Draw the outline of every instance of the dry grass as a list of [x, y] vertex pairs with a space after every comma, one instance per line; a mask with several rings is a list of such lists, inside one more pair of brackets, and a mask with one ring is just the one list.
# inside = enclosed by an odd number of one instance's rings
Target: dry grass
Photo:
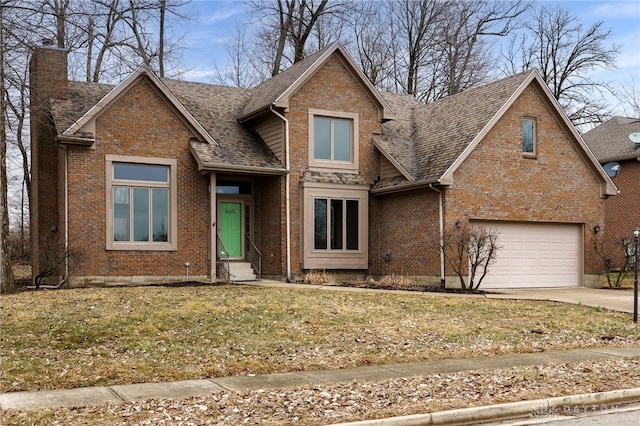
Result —
[[408, 294], [338, 292], [231, 286], [218, 287], [155, 287], [74, 289], [57, 291], [24, 292], [0, 297], [2, 330], [0, 392], [173, 380], [318, 369], [333, 369], [365, 365], [580, 347], [619, 346], [640, 343], [640, 330], [634, 328], [628, 315], [580, 306], [528, 301], [485, 300], [481, 297], [438, 297], [425, 293]]
[[402, 290], [409, 290], [416, 289], [417, 287], [415, 280], [412, 279], [401, 274], [393, 274], [389, 275], [385, 275], [379, 280], [379, 284], [383, 286], [387, 286], [395, 288]]
[[335, 284], [335, 280], [332, 275], [324, 271], [319, 271], [313, 270], [306, 274], [304, 280], [304, 284], [320, 285], [331, 284]]

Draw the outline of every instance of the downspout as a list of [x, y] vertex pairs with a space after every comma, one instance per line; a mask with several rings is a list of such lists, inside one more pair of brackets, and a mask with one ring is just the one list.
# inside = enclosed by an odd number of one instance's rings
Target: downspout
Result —
[[441, 190], [434, 188], [433, 184], [429, 184], [429, 188], [437, 192], [439, 199], [439, 233], [440, 245], [439, 249], [440, 255], [440, 284], [443, 289], [446, 285], [445, 278], [444, 250], [443, 246], [444, 242], [444, 232], [443, 209], [443, 194]]
[[68, 188], [68, 150], [65, 146], [65, 173], [64, 180], [65, 202], [65, 228], [64, 230], [65, 234], [64, 238], [65, 238], [64, 246], [65, 254], [65, 274], [62, 281], [68, 280], [69, 274], [69, 213]]
[[290, 219], [290, 177], [289, 132], [289, 121], [282, 115], [275, 110], [271, 104], [270, 109], [273, 114], [282, 119], [285, 124], [285, 168], [286, 172], [285, 179], [285, 193], [286, 227], [286, 277], [288, 282], [291, 282], [291, 257], [290, 250], [291, 246], [290, 227], [291, 226]]

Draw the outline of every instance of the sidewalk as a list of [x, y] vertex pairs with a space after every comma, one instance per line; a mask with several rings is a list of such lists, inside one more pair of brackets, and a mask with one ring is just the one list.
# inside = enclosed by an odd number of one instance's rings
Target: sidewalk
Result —
[[[221, 391], [240, 391], [320, 385], [331, 383], [358, 381], [380, 381], [388, 379], [475, 370], [498, 369], [520, 366], [600, 360], [640, 356], [640, 346], [621, 348], [599, 348], [506, 355], [487, 357], [362, 367], [338, 370], [296, 372], [265, 375], [231, 377], [158, 383], [150, 383], [93, 387], [60, 390], [29, 392], [17, 392], [0, 394], [0, 409], [36, 410], [45, 408], [97, 406], [108, 403], [122, 403], [149, 399], [172, 398], [183, 398]], [[640, 389], [634, 390], [616, 391], [608, 397], [607, 403], [612, 403], [612, 398], [620, 403], [640, 400]], [[596, 396], [595, 400], [602, 402], [603, 396]], [[522, 403], [518, 403], [518, 410], [522, 410]], [[504, 414], [505, 407], [497, 411]], [[488, 408], [479, 406], [478, 410]]]

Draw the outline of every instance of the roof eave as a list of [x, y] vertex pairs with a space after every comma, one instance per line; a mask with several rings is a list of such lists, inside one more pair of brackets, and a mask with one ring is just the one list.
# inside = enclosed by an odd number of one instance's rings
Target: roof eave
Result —
[[381, 195], [401, 192], [413, 190], [422, 188], [426, 188], [431, 185], [444, 186], [450, 186], [444, 183], [439, 180], [434, 181], [415, 181], [403, 183], [384, 188], [375, 189], [375, 188], [370, 191], [372, 195]]
[[206, 172], [230, 172], [249, 173], [261, 175], [284, 175], [288, 172], [283, 168], [261, 167], [249, 166], [233, 165], [221, 163], [199, 162], [198, 160], [198, 170]]
[[95, 139], [94, 135], [88, 136], [66, 135], [63, 134], [55, 136], [55, 140], [59, 145], [66, 145], [80, 147], [91, 147], [95, 143]]

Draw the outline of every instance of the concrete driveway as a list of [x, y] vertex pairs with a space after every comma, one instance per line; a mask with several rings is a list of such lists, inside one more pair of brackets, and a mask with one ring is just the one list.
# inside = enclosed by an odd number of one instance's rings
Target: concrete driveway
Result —
[[545, 300], [576, 304], [592, 307], [598, 307], [628, 313], [633, 313], [633, 290], [627, 289], [622, 290], [614, 289], [597, 289], [581, 287], [575, 288], [521, 289], [490, 290], [494, 293], [486, 294], [486, 298], [507, 299]]

